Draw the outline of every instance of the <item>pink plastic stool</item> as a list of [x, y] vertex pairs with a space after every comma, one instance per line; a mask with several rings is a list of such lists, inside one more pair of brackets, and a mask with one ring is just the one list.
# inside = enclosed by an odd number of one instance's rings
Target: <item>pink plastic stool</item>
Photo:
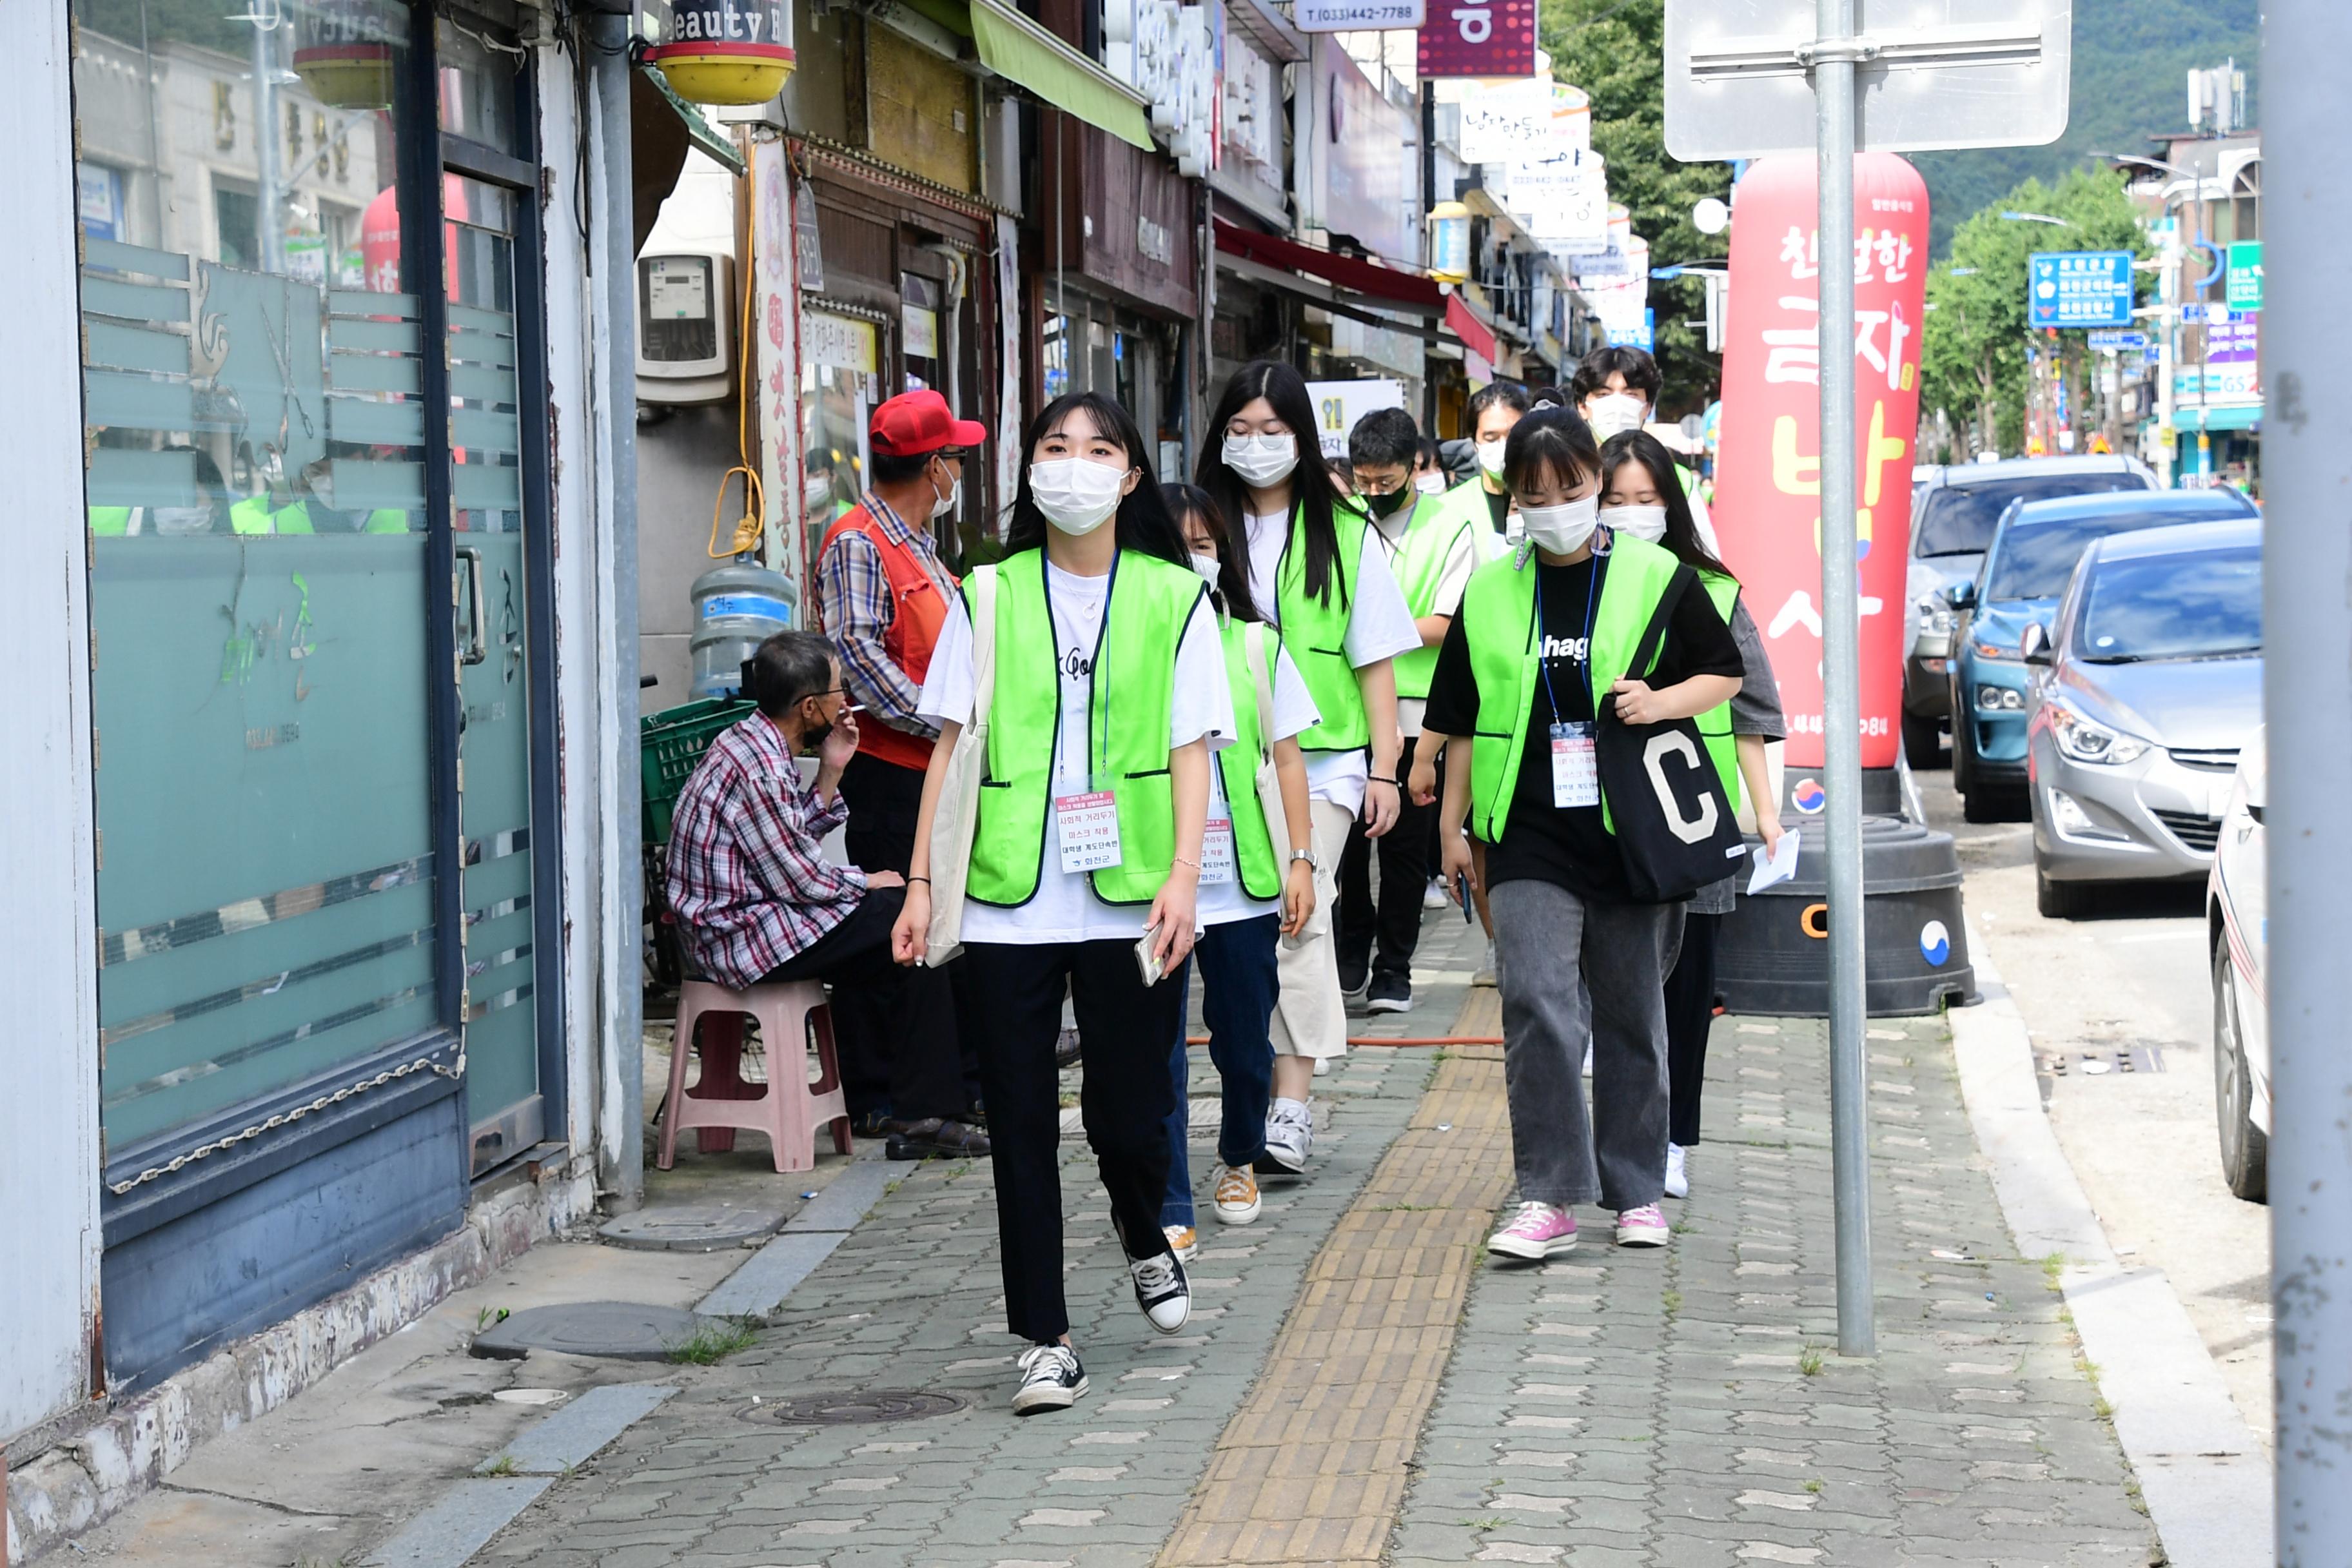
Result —
[[[739, 992], [714, 982], [688, 979], [680, 988], [658, 1157], [659, 1169], [672, 1168], [678, 1132], [692, 1128], [751, 1129], [769, 1134], [776, 1171], [785, 1173], [814, 1168], [814, 1139], [819, 1124], [830, 1122], [836, 1152], [853, 1153], [851, 1124], [845, 1106], [830, 1014], [823, 984], [814, 982], [765, 984]], [[731, 1023], [739, 1039], [742, 1016], [757, 1022], [768, 1068], [764, 1094], [742, 1099], [740, 1090], [716, 1096], [687, 1092], [687, 1059], [694, 1049], [698, 1020]], [[807, 1082], [803, 1053], [813, 1027], [823, 1076], [817, 1083]]]

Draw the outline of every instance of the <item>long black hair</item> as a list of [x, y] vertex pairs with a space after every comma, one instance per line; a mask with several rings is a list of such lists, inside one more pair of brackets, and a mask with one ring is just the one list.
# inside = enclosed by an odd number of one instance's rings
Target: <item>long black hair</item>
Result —
[[1255, 605], [1248, 580], [1246, 546], [1237, 542], [1212, 498], [1198, 487], [1170, 480], [1161, 486], [1162, 496], [1181, 536], [1188, 518], [1197, 515], [1215, 539], [1220, 564], [1218, 589], [1227, 613], [1235, 619], [1253, 622], [1264, 619]]
[[1028, 461], [1041, 441], [1074, 412], [1085, 415], [1095, 431], [1122, 449], [1139, 474], [1139, 482], [1120, 501], [1113, 522], [1118, 549], [1153, 555], [1190, 570], [1189, 552], [1165, 503], [1144, 437], [1128, 411], [1112, 398], [1089, 391], [1065, 395], [1049, 403], [1025, 428], [1021, 447], [1024, 455], [1005, 537], [1005, 554], [1044, 547], [1050, 526], [1035, 503]]
[[1575, 483], [1601, 477], [1604, 471], [1601, 453], [1589, 425], [1574, 410], [1555, 401], [1534, 408], [1514, 426], [1506, 443], [1502, 479], [1507, 489], [1516, 494], [1531, 488], [1538, 478], [1546, 474]]
[[1660, 542], [1685, 563], [1701, 571], [1729, 576], [1728, 569], [1709, 551], [1700, 537], [1671, 454], [1657, 438], [1642, 430], [1632, 430], [1612, 437], [1601, 447], [1604, 493], [1614, 473], [1626, 463], [1636, 463], [1646, 471], [1665, 509], [1665, 531]]
[[1258, 397], [1265, 398], [1298, 444], [1298, 461], [1288, 479], [1305, 541], [1304, 582], [1307, 592], [1328, 605], [1333, 586], [1339, 586], [1343, 609], [1349, 601], [1343, 577], [1351, 565], [1335, 570], [1339, 553], [1333, 511], [1342, 500], [1321, 457], [1313, 404], [1303, 377], [1288, 364], [1263, 359], [1247, 363], [1229, 379], [1208, 419], [1195, 482], [1215, 503], [1228, 540], [1245, 541], [1249, 500], [1247, 486], [1226, 464], [1221, 452], [1224, 430], [1243, 407]]

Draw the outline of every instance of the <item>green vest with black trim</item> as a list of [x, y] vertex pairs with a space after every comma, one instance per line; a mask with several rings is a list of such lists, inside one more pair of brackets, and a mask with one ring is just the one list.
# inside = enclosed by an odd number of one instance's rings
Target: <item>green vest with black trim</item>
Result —
[[1332, 511], [1338, 550], [1321, 597], [1307, 588], [1302, 512], [1295, 508], [1289, 535], [1277, 568], [1276, 600], [1280, 636], [1313, 700], [1322, 721], [1297, 737], [1302, 749], [1310, 752], [1345, 752], [1361, 749], [1370, 742], [1370, 724], [1355, 670], [1345, 647], [1368, 522], [1363, 514], [1349, 506], [1337, 504]]
[[1482, 563], [1508, 552], [1503, 532], [1494, 527], [1490, 501], [1481, 475], [1474, 473], [1473, 477], [1444, 492], [1437, 500], [1441, 508], [1436, 516], [1448, 521], [1466, 524], [1472, 528], [1476, 560]]
[[[1108, 776], [1119, 829], [1121, 864], [1088, 873], [1094, 892], [1108, 904], [1141, 904], [1155, 898], [1172, 868], [1175, 838], [1170, 745], [1176, 655], [1192, 616], [1202, 611], [1206, 595], [1198, 574], [1152, 556], [1122, 550], [1115, 559], [1092, 666], [1087, 753], [1092, 772]], [[1034, 897], [1047, 857], [1059, 855], [1051, 820], [1055, 790], [1078, 792], [1091, 787], [1085, 780], [1055, 781], [1060, 718], [1060, 652], [1046, 587], [1043, 550], [1016, 552], [998, 564], [993, 693], [989, 717], [987, 767], [981, 786], [966, 892], [982, 903], [1018, 908]], [[973, 590], [969, 578], [961, 589], [969, 616]]]
[[[1484, 843], [1496, 844], [1506, 827], [1528, 734], [1533, 698], [1541, 681], [1535, 584], [1536, 557], [1520, 569], [1513, 553], [1476, 569], [1465, 591], [1462, 610], [1478, 700], [1469, 784], [1471, 829]], [[1587, 668], [1597, 707], [1616, 681], [1628, 676], [1634, 653], [1681, 563], [1669, 551], [1619, 531], [1613, 534], [1594, 612]], [[1603, 826], [1614, 832], [1605, 785], [1601, 801]]]
[[[1425, 498], [1414, 508], [1391, 566], [1411, 613], [1416, 620], [1433, 615], [1438, 590], [1455, 544], [1473, 522], [1465, 515], [1448, 515], [1445, 496]], [[1393, 667], [1398, 697], [1426, 700], [1436, 664], [1438, 648], [1425, 646], [1396, 657]], [[1483, 504], [1479, 522], [1485, 521]]]
[[[1738, 812], [1742, 801], [1741, 782], [1738, 765], [1736, 743], [1732, 727], [1729, 701], [1697, 716], [1696, 724], [1733, 812]], [[1730, 574], [1699, 571], [1698, 579], [1728, 629], [1741, 586]]]
[[1235, 721], [1234, 742], [1214, 753], [1232, 824], [1238, 880], [1248, 896], [1261, 900], [1277, 897], [1282, 889], [1283, 871], [1255, 786], [1255, 773], [1271, 749], [1258, 721], [1255, 681], [1249, 668], [1245, 639], [1256, 638], [1271, 691], [1279, 644], [1265, 625], [1227, 618], [1219, 629]]

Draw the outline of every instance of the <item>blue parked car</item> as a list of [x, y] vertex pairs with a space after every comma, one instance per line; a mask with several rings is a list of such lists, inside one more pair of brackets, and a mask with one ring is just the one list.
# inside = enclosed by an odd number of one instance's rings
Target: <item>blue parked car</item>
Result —
[[2130, 490], [2011, 503], [2002, 513], [1975, 579], [1948, 591], [1956, 612], [1949, 667], [1955, 789], [1964, 796], [1964, 816], [1970, 822], [2023, 820], [2027, 815], [2027, 679], [2020, 643], [2026, 626], [2048, 622], [2084, 550], [2101, 537], [2150, 528], [2259, 516], [2253, 504], [2234, 489], [2193, 490]]

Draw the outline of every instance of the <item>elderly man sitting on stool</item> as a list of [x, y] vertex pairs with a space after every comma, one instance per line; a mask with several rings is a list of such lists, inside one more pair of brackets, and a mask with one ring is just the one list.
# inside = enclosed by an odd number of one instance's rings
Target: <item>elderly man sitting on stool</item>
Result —
[[[858, 742], [856, 719], [846, 709], [840, 669], [829, 642], [814, 633], [786, 631], [766, 639], [745, 667], [745, 689], [760, 709], [715, 740], [677, 798], [667, 851], [667, 893], [689, 963], [697, 972], [740, 990], [763, 982], [821, 981], [837, 986], [866, 986], [887, 1005], [876, 1010], [835, 1008], [836, 1044], [845, 1061], [859, 1052], [889, 1061], [892, 1104], [902, 1125], [887, 1146], [890, 1159], [987, 1155], [990, 1142], [971, 1126], [954, 1041], [909, 1035], [902, 1020], [925, 999], [919, 988], [950, 984], [940, 971], [901, 968], [891, 960], [890, 931], [905, 897], [900, 875], [830, 864], [822, 855], [821, 841], [847, 817], [837, 783]], [[801, 1042], [768, 1042], [771, 1072], [792, 1070]], [[886, 1051], [853, 1021], [876, 1015], [893, 1034]], [[813, 780], [804, 780], [793, 758], [814, 752], [819, 763]]]

